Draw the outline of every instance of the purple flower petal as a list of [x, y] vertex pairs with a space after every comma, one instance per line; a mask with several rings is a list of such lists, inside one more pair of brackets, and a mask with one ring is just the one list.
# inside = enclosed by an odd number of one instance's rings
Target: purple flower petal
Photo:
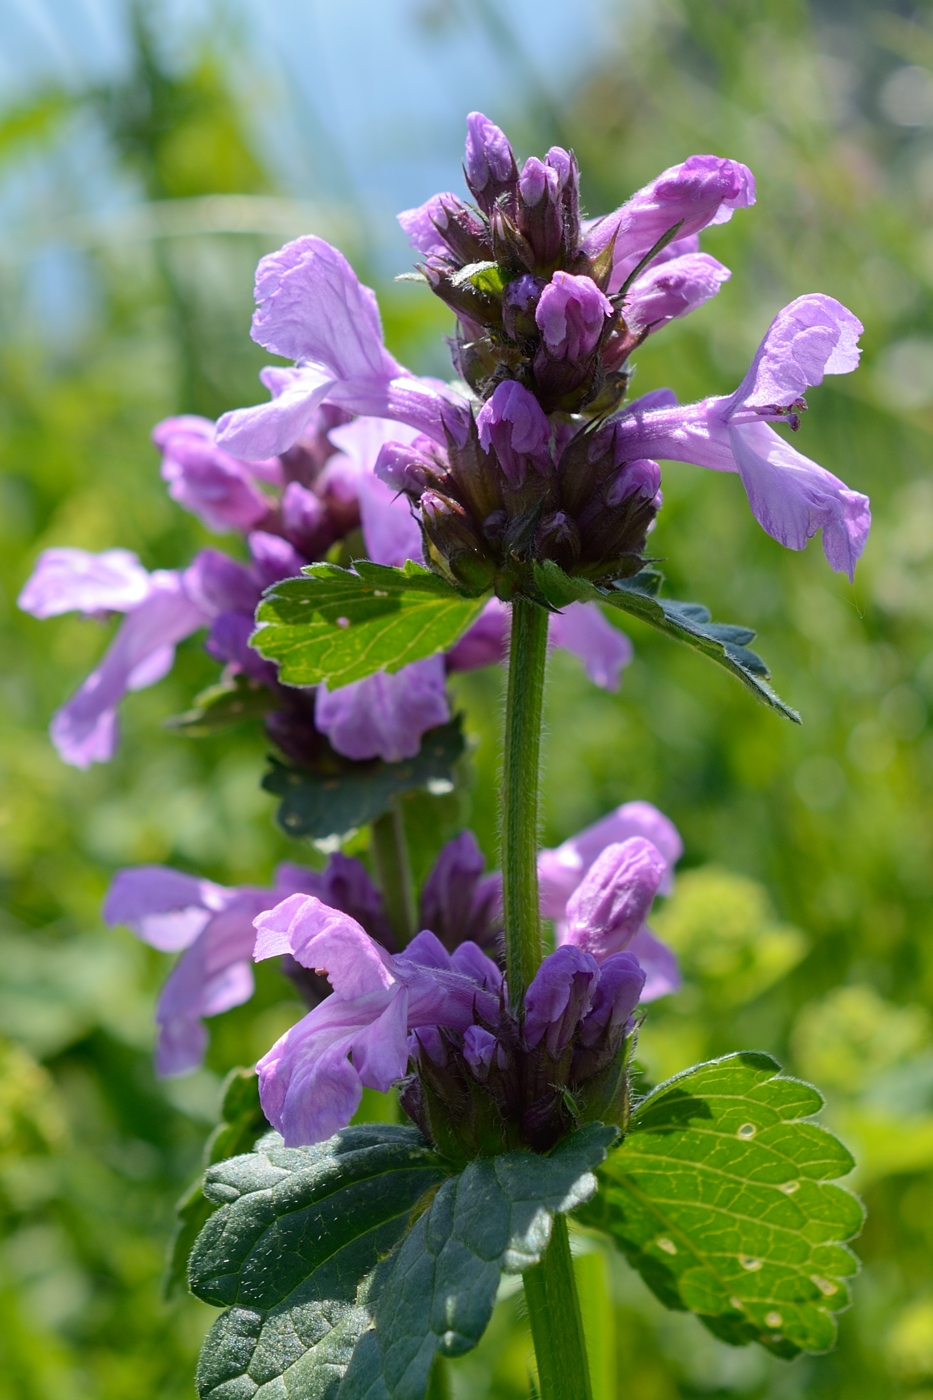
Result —
[[156, 678], [142, 669], [155, 653], [161, 653], [157, 673], [163, 675], [175, 644], [204, 625], [208, 618], [189, 598], [177, 573], [160, 571], [152, 575], [149, 596], [126, 617], [101, 663], [90, 675], [72, 698], [54, 716], [50, 729], [52, 740], [62, 758], [74, 766], [87, 769], [93, 762], [106, 762], [114, 753], [117, 740], [116, 707], [132, 684], [138, 687], [146, 680]]
[[424, 559], [421, 530], [406, 497], [400, 495], [370, 472], [362, 475], [359, 482], [359, 499], [362, 530], [368, 558], [377, 563], [399, 567], [409, 560], [422, 563]]
[[434, 656], [405, 667], [395, 674], [380, 672], [364, 680], [352, 683], [332, 692], [323, 684], [316, 691], [315, 722], [337, 751], [353, 759], [381, 758], [388, 763], [414, 757], [419, 751], [424, 733], [448, 721], [450, 714], [446, 692], [444, 657]]
[[592, 1008], [584, 1018], [581, 1028], [581, 1040], [584, 1046], [592, 1046], [607, 1030], [610, 1035], [628, 1021], [640, 1000], [644, 1000], [645, 974], [631, 951], [631, 944], [628, 951], [616, 953], [605, 959], [599, 967], [599, 981], [592, 999]]
[[626, 325], [633, 332], [656, 330], [671, 320], [687, 315], [718, 293], [721, 286], [731, 275], [731, 271], [708, 254], [694, 253], [650, 266], [635, 282], [629, 290], [624, 309]]
[[324, 366], [314, 364], [291, 369], [262, 370], [260, 377], [274, 395], [271, 402], [225, 413], [218, 421], [216, 437], [219, 444], [230, 453], [246, 460], [268, 458], [282, 454], [298, 441], [313, 418], [319, 405], [327, 398], [337, 381], [336, 375]]
[[111, 611], [131, 611], [146, 598], [150, 590], [150, 576], [132, 552], [121, 549], [111, 549], [98, 554], [76, 548], [60, 547], [43, 551], [18, 598], [18, 607], [38, 618], [46, 618], [71, 611], [78, 611], [88, 614]]
[[341, 998], [359, 997], [394, 986], [397, 980], [391, 969], [390, 957], [353, 918], [324, 904], [318, 898], [298, 893], [289, 897], [255, 919], [256, 935], [254, 957], [257, 961], [273, 956], [289, 953], [303, 966], [325, 974]]
[[542, 472], [549, 462], [550, 423], [533, 394], [514, 379], [501, 382], [478, 413], [476, 420], [480, 441], [485, 451], [494, 450], [504, 473], [513, 488], [521, 485], [529, 465]]
[[765, 531], [788, 548], [799, 550], [821, 528], [824, 553], [832, 568], [854, 579], [854, 568], [864, 548], [872, 522], [868, 496], [849, 490], [842, 481], [798, 452], [767, 423], [740, 425], [729, 430], [733, 453], [754, 516]]
[[669, 168], [613, 213], [590, 224], [583, 245], [584, 250], [591, 258], [603, 250], [615, 236], [614, 265], [638, 253], [645, 253], [670, 229], [679, 223], [678, 242], [710, 225], [728, 221], [735, 209], [748, 207], [755, 203], [755, 182], [750, 169], [738, 162], [709, 155], [693, 155], [680, 165]]
[[768, 409], [783, 405], [793, 405], [809, 386], [820, 385], [825, 373], [849, 373], [858, 366], [860, 354], [857, 340], [864, 327], [852, 313], [832, 297], [815, 293], [799, 297], [779, 312], [766, 333], [747, 373], [739, 387], [723, 407], [723, 417], [732, 419], [743, 410]]
[[462, 636], [446, 656], [446, 663], [449, 671], [467, 671], [503, 661], [507, 655], [511, 615], [509, 606], [493, 597], [485, 606], [478, 619]]
[[177, 433], [166, 439], [161, 471], [162, 478], [169, 484], [169, 496], [196, 516], [210, 529], [218, 533], [234, 530], [247, 532], [269, 513], [270, 503], [255, 486], [248, 468], [211, 441], [193, 435]]
[[660, 893], [669, 893], [673, 884], [673, 868], [683, 852], [682, 842], [674, 824], [651, 803], [635, 801], [623, 805], [566, 841], [558, 848], [541, 851], [538, 863], [542, 917], [559, 920], [565, 917], [567, 901], [593, 863], [607, 846], [639, 836], [651, 842], [665, 860], [666, 872], [660, 888]]
[[636, 957], [646, 976], [645, 984], [640, 1000], [647, 1003], [678, 990], [682, 984], [679, 963], [675, 953], [657, 938], [647, 927], [643, 927], [629, 943], [628, 952]]
[[232, 893], [215, 883], [164, 866], [144, 865], [119, 871], [110, 885], [103, 908], [103, 918], [108, 925], [125, 924], [144, 941], [163, 952], [173, 952], [189, 946], [214, 914], [224, 908]]
[[644, 923], [654, 898], [667, 874], [667, 862], [654, 845], [641, 837], [633, 837], [624, 842], [608, 846], [592, 865], [581, 883], [568, 900], [566, 908], [567, 927], [565, 941], [593, 954], [600, 961], [611, 954], [624, 950]]
[[614, 316], [613, 306], [590, 278], [557, 271], [542, 292], [535, 311], [535, 320], [550, 355], [577, 363], [589, 356], [598, 344], [607, 318]]
[[607, 690], [614, 691], [619, 687], [622, 669], [632, 661], [633, 647], [628, 637], [606, 619], [598, 605], [593, 603], [573, 603], [550, 618], [549, 638], [552, 643], [569, 651], [580, 659], [588, 676], [594, 683]]
[[589, 1011], [599, 979], [599, 969], [596, 959], [586, 951], [567, 942], [543, 960], [525, 995], [524, 1039], [527, 1045], [533, 1049], [545, 1037], [549, 1054], [558, 1056], [570, 1041], [579, 1022]]
[[397, 215], [398, 223], [407, 236], [412, 247], [427, 256], [449, 257], [449, 249], [438, 230], [438, 224], [445, 228], [447, 219], [444, 209], [444, 203], [454, 206], [460, 202], [454, 194], [448, 192], [435, 195], [420, 206], [402, 212]]

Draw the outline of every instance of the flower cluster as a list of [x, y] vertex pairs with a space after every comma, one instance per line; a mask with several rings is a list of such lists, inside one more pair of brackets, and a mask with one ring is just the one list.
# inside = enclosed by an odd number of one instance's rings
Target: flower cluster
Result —
[[624, 404], [629, 356], [648, 334], [705, 303], [728, 276], [728, 270], [698, 249], [697, 234], [754, 202], [754, 178], [740, 162], [698, 155], [668, 170], [609, 216], [587, 222], [579, 216], [576, 161], [559, 147], [519, 168], [506, 138], [490, 121], [475, 112], [469, 119], [465, 172], [476, 206], [444, 193], [399, 217], [422, 258], [422, 275], [459, 318], [453, 358], [470, 392], [409, 374], [385, 349], [375, 301], [337, 250], [313, 235], [299, 239], [259, 263], [252, 337], [267, 349], [297, 362], [292, 370], [266, 371], [273, 401], [226, 415], [219, 423], [218, 441], [249, 459], [288, 450], [320, 403], [387, 418], [417, 432], [399, 435], [380, 452], [376, 474], [413, 503], [430, 561], [467, 592], [534, 595], [533, 564], [547, 560], [597, 581], [636, 573], [660, 500], [660, 459], [681, 460], [740, 475], [754, 515], [766, 531], [789, 548], [800, 549], [819, 529], [831, 567], [851, 575], [871, 525], [868, 499], [798, 452], [771, 425], [799, 426], [806, 388], [858, 364], [858, 319], [831, 297], [808, 293], [778, 312], [737, 391], [681, 407], [667, 389]]
[[[644, 996], [646, 973], [631, 947], [641, 934], [654, 896], [670, 879], [671, 863], [650, 839], [637, 835], [605, 845], [560, 909], [561, 943], [542, 963], [520, 1007], [511, 1006], [501, 968], [471, 939], [458, 943], [450, 953], [432, 930], [422, 930], [402, 952], [392, 955], [354, 919], [310, 896], [295, 893], [256, 919], [256, 959], [289, 954], [301, 966], [327, 976], [334, 991], [282, 1037], [258, 1063], [263, 1111], [290, 1144], [323, 1140], [351, 1120], [365, 1086], [385, 1090], [404, 1078], [402, 1105], [431, 1139], [453, 1157], [469, 1157], [522, 1145], [545, 1151], [577, 1123], [591, 1119], [624, 1123], [628, 1104], [627, 1073], [635, 1008]], [[631, 804], [647, 811], [614, 814], [616, 826], [639, 826], [639, 814], [672, 833], [669, 822], [646, 804]], [[599, 836], [582, 833], [580, 863]]]
[[[242, 534], [250, 557], [245, 564], [213, 548], [201, 550], [185, 570], [147, 572], [131, 552], [114, 548], [96, 555], [73, 547], [45, 550], [20, 595], [19, 606], [41, 619], [72, 610], [103, 618], [119, 611], [127, 615], [103, 661], [52, 720], [51, 736], [64, 760], [81, 768], [111, 759], [117, 744], [117, 707], [126, 692], [154, 684], [172, 668], [176, 644], [196, 631], [207, 629], [206, 650], [233, 675], [270, 694], [265, 724], [269, 737], [295, 764], [311, 766], [329, 746], [349, 759], [394, 762], [417, 755], [425, 732], [450, 720], [446, 674], [492, 664], [503, 657], [508, 639], [508, 612], [494, 600], [448, 655], [426, 658], [394, 674], [382, 673], [331, 692], [324, 685], [313, 690], [280, 684], [275, 667], [249, 645], [262, 592], [340, 544], [348, 551], [361, 530], [363, 551], [377, 563], [394, 565], [423, 560], [421, 533], [405, 501], [376, 477], [372, 469], [387, 438], [413, 440], [415, 432], [375, 417], [354, 419], [327, 404], [313, 412], [296, 441], [278, 456], [248, 461], [231, 455], [214, 441], [214, 423], [192, 416], [164, 420], [153, 432], [169, 494], [214, 532]], [[614, 689], [632, 653], [629, 641], [591, 606], [579, 605], [552, 622], [551, 641], [576, 653], [595, 683]]]
[[[182, 952], [159, 998], [157, 1067], [162, 1075], [185, 1073], [201, 1062], [207, 1043], [203, 1021], [248, 1000], [253, 993], [252, 961], [259, 916], [276, 911], [293, 897], [310, 898], [347, 919], [388, 957], [399, 954], [386, 917], [382, 897], [360, 861], [335, 852], [322, 873], [291, 863], [279, 865], [270, 888], [246, 887], [229, 888], [161, 866], [132, 867], [117, 874], [103, 908], [107, 923], [128, 925], [145, 943], [164, 952]], [[674, 825], [650, 803], [630, 802], [538, 858], [542, 916], [554, 922], [556, 944], [576, 947], [601, 961], [623, 951], [638, 969], [640, 1002], [649, 1002], [680, 985], [676, 957], [652, 934], [645, 921], [655, 890], [669, 894], [682, 843]], [[485, 861], [472, 832], [466, 830], [445, 845], [420, 889], [419, 924], [443, 954], [439, 962], [483, 954], [482, 967], [498, 995], [503, 965], [501, 875], [485, 871]], [[331, 981], [302, 952], [283, 947], [281, 966], [311, 1010], [331, 995]], [[501, 998], [496, 1001], [496, 1022], [506, 1039], [512, 1035], [510, 1014]], [[400, 954], [410, 960], [428, 937], [425, 933]], [[603, 929], [600, 942], [592, 930]], [[576, 1064], [594, 1062], [588, 1055]]]

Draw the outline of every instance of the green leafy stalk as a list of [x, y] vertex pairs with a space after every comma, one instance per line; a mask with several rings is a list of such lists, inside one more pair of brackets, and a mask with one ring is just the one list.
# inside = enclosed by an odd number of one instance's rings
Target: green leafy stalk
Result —
[[[508, 983], [513, 1004], [519, 1006], [543, 956], [537, 869], [541, 729], [549, 614], [536, 603], [517, 597], [513, 603], [504, 745], [502, 807], [502, 859], [504, 914]], [[541, 1262], [522, 1274], [539, 1372], [541, 1400], [589, 1400], [592, 1394], [585, 1343], [565, 1221], [555, 1217], [552, 1239]]]
[[399, 947], [407, 946], [416, 931], [416, 920], [411, 871], [403, 816], [397, 798], [392, 800], [389, 809], [373, 821], [371, 829], [371, 849], [389, 921]]
[[541, 1263], [524, 1273], [523, 1280], [539, 1374], [541, 1400], [593, 1400], [581, 1311], [575, 1282], [566, 1217], [555, 1216], [550, 1244]]
[[504, 913], [508, 982], [513, 1005], [521, 1005], [526, 989], [541, 962], [542, 950], [537, 870], [540, 746], [548, 625], [548, 611], [528, 600], [516, 598], [512, 607], [512, 623], [504, 743], [501, 835]]

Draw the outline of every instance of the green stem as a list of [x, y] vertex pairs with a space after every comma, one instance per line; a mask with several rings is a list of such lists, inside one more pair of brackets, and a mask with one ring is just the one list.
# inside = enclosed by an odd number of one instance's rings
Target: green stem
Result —
[[525, 992], [542, 959], [542, 946], [537, 871], [540, 746], [549, 613], [536, 604], [518, 597], [513, 603], [508, 686], [504, 741], [502, 815], [502, 873], [508, 984], [513, 1007], [522, 1004]]
[[390, 924], [399, 948], [406, 946], [416, 932], [416, 916], [413, 888], [403, 816], [397, 799], [393, 799], [390, 809], [374, 820], [371, 829], [371, 849]]
[[[502, 811], [502, 871], [508, 982], [513, 1007], [522, 1007], [525, 992], [543, 958], [537, 870], [541, 731], [548, 628], [548, 612], [528, 600], [516, 599], [513, 606], [504, 744]], [[593, 1400], [584, 1335], [565, 1218], [558, 1214], [554, 1220], [551, 1242], [541, 1263], [523, 1274], [524, 1285], [539, 1373], [541, 1400]]]
[[593, 1400], [581, 1311], [577, 1294], [566, 1219], [563, 1215], [556, 1215], [554, 1221], [551, 1241], [541, 1263], [524, 1273], [523, 1281], [538, 1369], [541, 1400]]

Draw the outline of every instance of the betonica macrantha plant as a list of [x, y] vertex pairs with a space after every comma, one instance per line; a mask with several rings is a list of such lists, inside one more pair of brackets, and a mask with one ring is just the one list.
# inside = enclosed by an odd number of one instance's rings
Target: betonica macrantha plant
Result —
[[[52, 734], [65, 757], [81, 766], [110, 756], [120, 695], [165, 673], [175, 641], [202, 626], [225, 674], [187, 723], [192, 733], [250, 703], [284, 756], [265, 783], [281, 795], [284, 829], [331, 843], [327, 868], [282, 864], [268, 887], [225, 887], [162, 867], [136, 867], [115, 877], [105, 913], [163, 951], [183, 950], [159, 1001], [161, 1072], [186, 1072], [202, 1059], [206, 1019], [250, 998], [253, 959], [278, 958], [310, 1009], [257, 1062], [231, 1080], [203, 1179], [183, 1202], [173, 1265], [199, 1297], [225, 1309], [205, 1341], [197, 1385], [212, 1400], [264, 1397], [413, 1400], [448, 1395], [447, 1361], [474, 1346], [489, 1322], [501, 1273], [522, 1273], [542, 1400], [584, 1400], [592, 1394], [567, 1223], [610, 1237], [667, 1307], [690, 1310], [719, 1338], [789, 1357], [830, 1348], [857, 1262], [847, 1244], [863, 1220], [859, 1200], [836, 1182], [853, 1164], [845, 1148], [814, 1119], [822, 1098], [755, 1049], [690, 1068], [647, 1093], [631, 1082], [638, 1027], [651, 1000], [679, 987], [676, 960], [647, 925], [654, 898], [668, 894], [682, 843], [672, 823], [650, 804], [631, 801], [554, 850], [540, 850], [538, 800], [543, 692], [549, 643], [575, 650], [597, 684], [616, 686], [631, 646], [615, 624], [628, 613], [720, 664], [779, 715], [799, 718], [772, 690], [748, 626], [713, 622], [704, 606], [665, 598], [647, 543], [662, 504], [660, 459], [739, 474], [757, 522], [780, 543], [798, 550], [819, 530], [829, 566], [851, 577], [871, 526], [868, 499], [792, 447], [810, 385], [857, 367], [859, 320], [830, 296], [806, 293], [777, 313], [736, 391], [683, 406], [669, 389], [628, 399], [634, 357], [644, 340], [714, 297], [730, 271], [699, 247], [699, 234], [755, 203], [752, 172], [733, 159], [691, 155], [603, 218], [583, 216], [574, 154], [558, 147], [519, 166], [505, 133], [478, 112], [468, 117], [464, 196], [440, 193], [399, 218], [419, 258], [413, 277], [454, 313], [452, 382], [413, 376], [385, 348], [376, 301], [338, 250], [312, 234], [261, 260], [252, 337], [294, 365], [262, 372], [271, 400], [218, 421], [173, 419], [156, 430], [170, 493], [214, 529], [246, 536], [249, 565], [206, 550], [184, 572], [148, 576], [129, 555], [50, 551], [21, 600], [33, 612], [127, 610], [108, 658], [56, 719]], [[442, 847], [417, 899], [410, 879], [400, 793], [419, 786], [438, 794], [457, 783], [445, 673], [502, 660], [508, 664], [501, 786], [500, 873], [490, 873], [468, 829]], [[390, 1095], [400, 1121], [358, 1122], [366, 1088]], [[332, 846], [368, 823], [370, 868]]]

